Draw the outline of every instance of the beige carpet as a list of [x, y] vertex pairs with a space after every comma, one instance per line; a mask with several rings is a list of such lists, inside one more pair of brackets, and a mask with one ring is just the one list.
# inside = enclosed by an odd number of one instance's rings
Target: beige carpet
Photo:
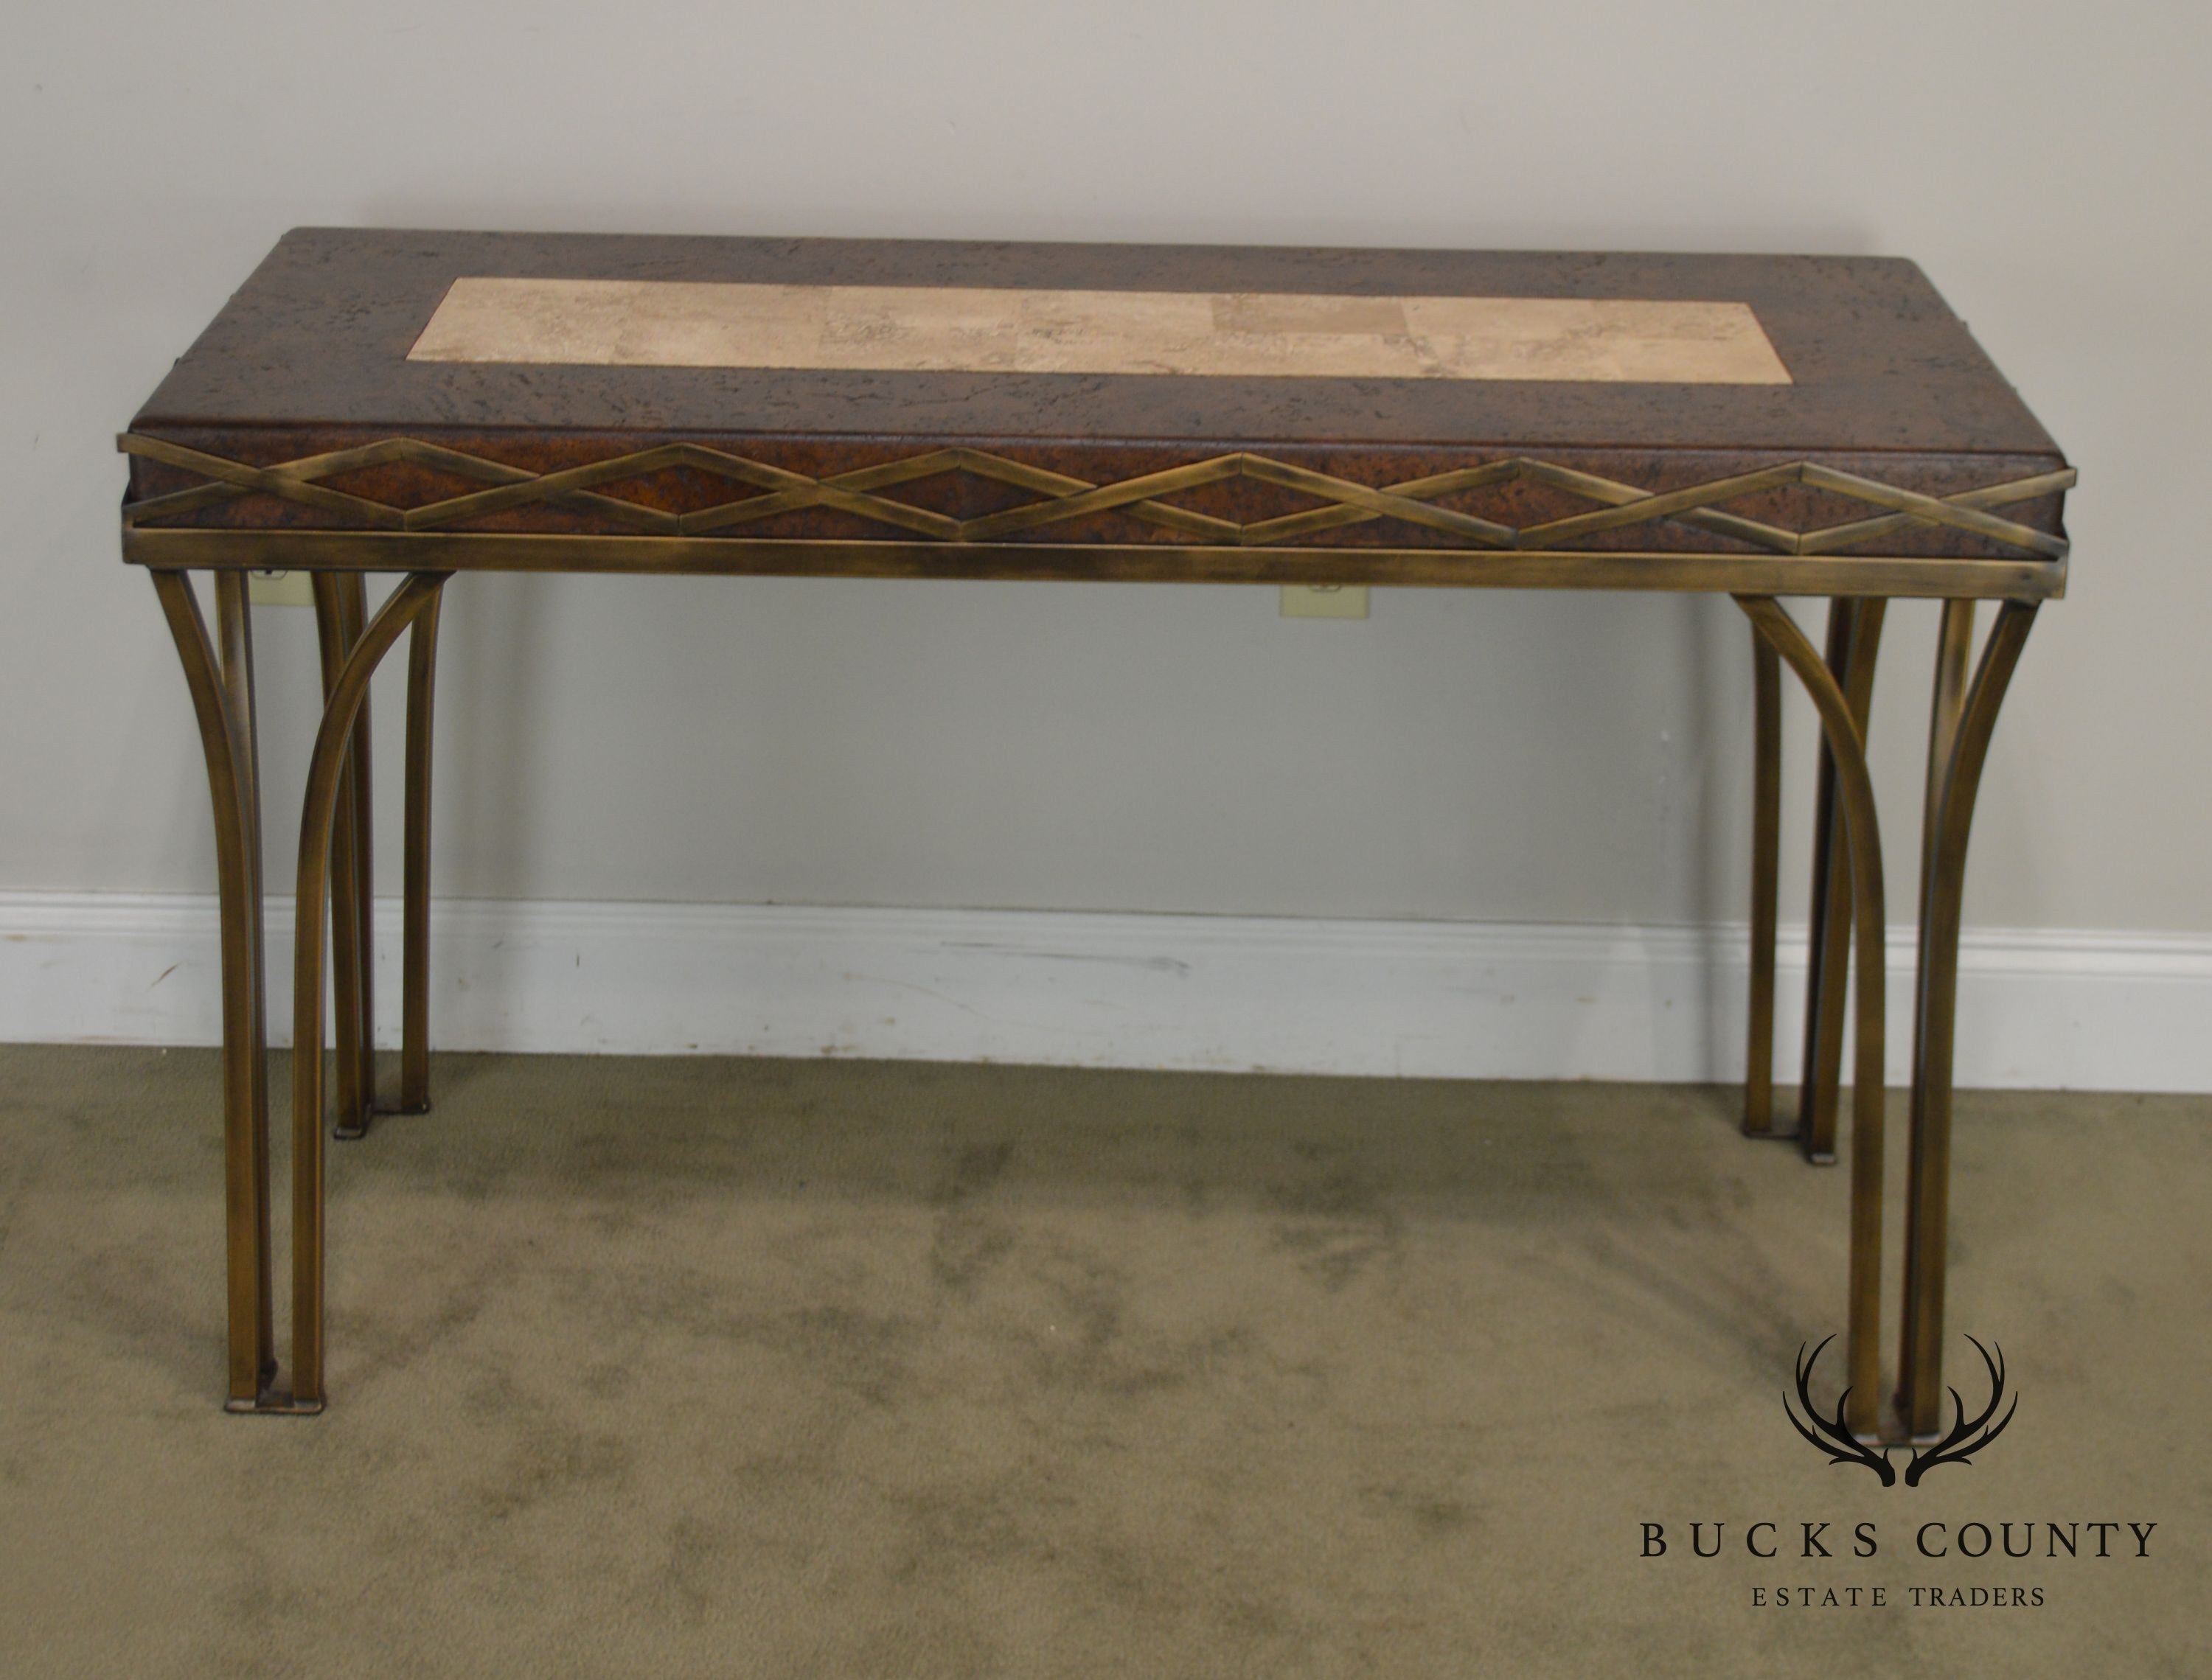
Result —
[[[1709, 1089], [1129, 1075], [941, 1065], [445, 1057], [434, 1111], [332, 1151], [331, 1409], [317, 1421], [222, 1415], [217, 1064], [210, 1052], [8, 1048], [0, 1072], [0, 1675], [63, 1676], [884, 1676], [2206, 1675], [2212, 1101], [1997, 1094], [1961, 1100], [1952, 1326], [2003, 1344], [2020, 1410], [2002, 1440], [1911, 1489], [1822, 1462], [1784, 1422], [1781, 1396], [1799, 1343], [1840, 1327], [1844, 1175], [1735, 1135], [1731, 1092]], [[1917, 1557], [1915, 1531], [2034, 1522], [2033, 1559]], [[2106, 1558], [2044, 1556], [2049, 1523], [2155, 1522], [2145, 1558], [2120, 1529]], [[1753, 1588], [1856, 1587], [1862, 1607], [1753, 1607]], [[2003, 1590], [1998, 1606], [1911, 1605], [1912, 1586]], [[1826, 1520], [1833, 1561], [1793, 1556], [1798, 1524]], [[1690, 1522], [1726, 1523], [1719, 1558], [1689, 1556]], [[1743, 1530], [1780, 1523], [1778, 1561], [1747, 1557]], [[1950, 1367], [1975, 1404], [1987, 1386], [1962, 1340]], [[1875, 1522], [1879, 1555], [1851, 1558], [1849, 1531]], [[1643, 1523], [1665, 1525], [1668, 1556], [1642, 1557]]]

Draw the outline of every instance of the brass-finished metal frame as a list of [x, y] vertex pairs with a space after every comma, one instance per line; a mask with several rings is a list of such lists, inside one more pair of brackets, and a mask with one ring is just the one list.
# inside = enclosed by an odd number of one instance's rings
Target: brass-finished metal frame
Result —
[[[2063, 555], [2010, 560], [1646, 551], [1330, 549], [1263, 546], [761, 540], [731, 537], [125, 527], [125, 557], [150, 568], [185, 667], [211, 780], [223, 913], [230, 1409], [261, 1412], [314, 1412], [324, 1404], [324, 1080], [319, 1077], [326, 897], [337, 973], [336, 1110], [344, 1136], [376, 1110], [373, 1072], [367, 691], [369, 676], [404, 630], [410, 635], [400, 1109], [428, 1107], [428, 823], [436, 636], [443, 582], [460, 569], [1275, 581], [1380, 581], [1449, 586], [1606, 588], [1731, 593], [1754, 628], [1755, 753], [1752, 996], [1745, 1130], [1773, 1136], [1771, 1072], [1780, 759], [1780, 666], [1790, 666], [1819, 713], [1832, 789], [1825, 880], [1808, 1021], [1840, 1004], [1850, 922], [1857, 968], [1847, 1305], [1850, 1428], [1870, 1438], [1881, 1433], [1880, 1322], [1882, 1155], [1883, 871], [1864, 735], [1875, 651], [1888, 600], [1918, 595], [1945, 603], [1930, 746], [1907, 1231], [1904, 1360], [1895, 1399], [1911, 1431], [1932, 1428], [1939, 1374], [1959, 895], [1971, 809], [1995, 715], [2038, 602], [2063, 592]], [[314, 573], [326, 694], [301, 816], [295, 947], [291, 1386], [279, 1385], [271, 1313], [267, 1101], [260, 958], [258, 787], [246, 570], [272, 566]], [[1775, 599], [1782, 594], [1830, 598], [1831, 647], [1824, 658]], [[1963, 682], [1975, 601], [1998, 600], [1998, 624], [1971, 688]], [[187, 569], [214, 573], [219, 635], [210, 638]], [[365, 572], [406, 574], [373, 619], [366, 614]], [[1814, 1029], [1807, 1052], [1839, 1043]]]
[[295, 952], [293, 1113], [292, 1398], [295, 1407], [319, 1406], [324, 1399], [324, 1258], [325, 1255], [324, 1088], [320, 1068], [323, 1023], [324, 925], [325, 892], [332, 870], [333, 829], [337, 828], [357, 718], [372, 675], [386, 652], [437, 597], [447, 574], [427, 572], [410, 575], [396, 589], [352, 643], [330, 689], [310, 761], [300, 834]]
[[[1815, 706], [1834, 763], [1850, 864], [1859, 960], [1852, 1111], [1847, 1357], [1850, 1384], [1844, 1410], [1849, 1427], [1863, 1436], [1879, 1433], [1882, 1396], [1880, 1383], [1880, 1289], [1884, 1156], [1884, 949], [1886, 936], [1883, 870], [1874, 790], [1864, 753], [1863, 732], [1847, 688], [1776, 599], [1739, 596], [1738, 603], [1765, 640], [1795, 672]], [[1862, 610], [1879, 611], [1882, 603], [1868, 603]]]
[[[334, 831], [332, 866], [334, 1006], [337, 1062], [334, 1137], [352, 1141], [365, 1136], [375, 1114], [422, 1114], [428, 1111], [428, 1000], [430, 770], [438, 599], [433, 599], [411, 625], [406, 721], [403, 914], [403, 1014], [400, 1089], [395, 1103], [380, 1099], [375, 1069], [374, 889], [370, 707], [361, 707], [348, 749]], [[348, 655], [361, 638], [366, 617], [365, 579], [362, 573], [319, 573], [313, 575], [325, 696], [328, 700]]]
[[1941, 1430], [1941, 1365], [1948, 1257], [1948, 1193], [1957, 981], [1964, 870], [1973, 810], [1998, 713], [2037, 613], [2034, 603], [2007, 602], [1998, 610], [1970, 687], [1960, 684], [1971, 641], [1971, 608], [1963, 603], [1948, 606], [1938, 639], [1937, 670], [1930, 740], [1929, 838], [1923, 874], [1907, 1210], [1905, 1294], [1897, 1406], [1908, 1434], [1916, 1440], [1932, 1438]]
[[430, 823], [432, 785], [431, 761], [437, 635], [442, 597], [441, 588], [417, 615], [410, 628], [404, 762], [401, 1086], [393, 1113], [418, 1116], [430, 1107], [428, 1051]]
[[[1844, 1001], [1850, 954], [1848, 864], [1842, 812], [1838, 805], [1834, 755], [1823, 731], [1816, 749], [1812, 867], [1807, 918], [1807, 972], [1797, 1116], [1793, 1134], [1805, 1159], [1816, 1165], [1833, 1164], [1843, 1043]], [[1829, 603], [1824, 655], [1829, 670], [1850, 696], [1849, 672], [1854, 602], [1839, 599]]]
[[1748, 1137], [1776, 1137], [1773, 1108], [1773, 1069], [1778, 918], [1778, 869], [1781, 782], [1781, 687], [1779, 655], [1754, 625], [1753, 632], [1754, 732], [1753, 810], [1747, 1052], [1743, 1128]]
[[[339, 790], [333, 846], [331, 890], [336, 1136], [350, 1140], [366, 1136], [375, 1105], [374, 1001], [374, 975], [369, 710], [362, 707], [346, 749], [345, 772]], [[315, 573], [313, 578], [323, 687], [327, 704], [365, 620], [365, 580], [360, 573]]]
[[270, 1164], [257, 762], [250, 634], [243, 573], [217, 581], [220, 657], [189, 579], [180, 573], [155, 573], [153, 583], [177, 646], [201, 736], [213, 807], [222, 931], [228, 1408], [252, 1410], [270, 1393], [276, 1377], [269, 1225]]
[[[1831, 1165], [1836, 1159], [1836, 1137], [1850, 946], [1852, 871], [1848, 862], [1834, 749], [1823, 733], [1816, 785], [1815, 848], [1808, 932], [1808, 979], [1797, 1135], [1801, 1149], [1809, 1162]], [[1873, 601], [1832, 603], [1827, 658], [1863, 743], [1870, 716], [1872, 688], [1886, 603]]]
[[445, 574], [410, 577], [364, 628], [365, 581], [359, 573], [318, 577], [319, 639], [325, 658], [325, 713], [313, 757], [302, 823], [295, 1004], [292, 1296], [295, 1367], [292, 1386], [283, 1386], [275, 1348], [260, 815], [252, 636], [245, 570], [215, 571], [216, 633], [211, 638], [188, 573], [157, 569], [151, 576], [180, 655], [202, 738], [215, 816], [222, 941], [228, 1308], [228, 1410], [263, 1414], [308, 1415], [323, 1410], [321, 1331], [323, 1250], [321, 1010], [325, 883], [343, 889], [333, 907], [331, 943], [337, 952], [339, 1120], [362, 1116], [374, 1031], [365, 1007], [369, 930], [366, 837], [369, 818], [364, 703], [368, 677], [401, 629], [411, 631], [409, 720], [405, 968], [407, 1010], [401, 1089], [426, 1108], [428, 767], [436, 615]]
[[1286, 584], [1589, 590], [1899, 598], [2051, 599], [2064, 594], [2065, 561], [1869, 555], [1790, 557], [1748, 553], [1217, 546], [1175, 544], [975, 544], [870, 541], [130, 527], [122, 535], [125, 560], [157, 569], [247, 568], [409, 573], [423, 570], [735, 576], [757, 575]]

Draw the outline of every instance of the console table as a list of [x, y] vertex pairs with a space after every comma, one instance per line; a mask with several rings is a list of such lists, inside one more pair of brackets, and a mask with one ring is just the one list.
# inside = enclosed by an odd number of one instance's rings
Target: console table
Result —
[[[404, 634], [408, 639], [400, 1112], [428, 1107], [429, 745], [440, 591], [455, 573], [496, 570], [1724, 591], [1751, 621], [1756, 724], [1747, 1132], [1771, 1136], [1781, 666], [1795, 672], [1821, 722], [1806, 1054], [1794, 1133], [1810, 1159], [1835, 1159], [1845, 992], [1856, 954], [1843, 1422], [1863, 1438], [1925, 1437], [1939, 1428], [1954, 1007], [1962, 873], [1977, 788], [2000, 705], [2040, 602], [2063, 593], [2066, 459], [1914, 264], [1896, 259], [583, 236], [303, 228], [284, 237], [131, 422], [123, 555], [149, 570], [181, 658], [212, 788], [222, 910], [229, 1408], [307, 1413], [324, 1405], [325, 1122], [355, 1137], [381, 1112], [372, 1057], [368, 679]], [[1941, 602], [1924, 807], [1902, 1330], [1893, 1416], [1881, 1385], [1885, 871], [1863, 737], [1885, 607], [1901, 597]], [[325, 693], [299, 831], [291, 1136], [290, 1374], [280, 1372], [274, 1328], [258, 779], [247, 571], [305, 570], [313, 581]], [[1815, 649], [1778, 597], [1827, 600], [1826, 649]], [[324, 1079], [325, 942], [333, 967], [335, 1072]], [[401, 579], [371, 616], [368, 573]], [[212, 628], [189, 574], [212, 574]], [[1975, 657], [1977, 603], [1994, 619]]]

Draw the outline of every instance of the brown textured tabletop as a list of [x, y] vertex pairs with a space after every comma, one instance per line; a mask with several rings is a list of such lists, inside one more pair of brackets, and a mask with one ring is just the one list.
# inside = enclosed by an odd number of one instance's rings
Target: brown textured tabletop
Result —
[[[2063, 456], [1916, 266], [1903, 259], [874, 241], [301, 229], [287, 234], [157, 389], [131, 424], [131, 527], [715, 538], [786, 547], [744, 570], [868, 570], [854, 544], [942, 545], [945, 573], [1086, 575], [1073, 554], [1036, 570], [1039, 547], [1742, 553], [2063, 559]], [[453, 546], [445, 565], [500, 564], [496, 545]], [[1437, 555], [1402, 580], [1452, 581]], [[1192, 575], [1282, 575], [1255, 562]]]

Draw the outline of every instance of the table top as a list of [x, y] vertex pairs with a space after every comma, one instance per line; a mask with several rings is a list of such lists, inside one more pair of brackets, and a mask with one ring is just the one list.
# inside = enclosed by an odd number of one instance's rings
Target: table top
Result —
[[2065, 458], [1918, 269], [1903, 259], [532, 234], [312, 228], [289, 233], [152, 394], [127, 434], [134, 527], [690, 537], [749, 541], [1669, 551], [2062, 558]]

